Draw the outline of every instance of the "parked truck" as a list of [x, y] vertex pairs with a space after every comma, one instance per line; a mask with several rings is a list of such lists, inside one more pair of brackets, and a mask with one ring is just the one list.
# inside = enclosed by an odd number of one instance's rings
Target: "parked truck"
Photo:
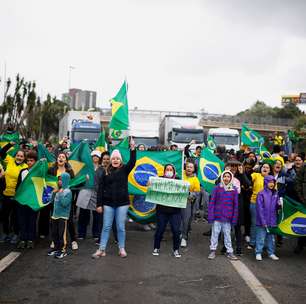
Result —
[[136, 145], [143, 144], [148, 148], [159, 145], [159, 134], [160, 114], [156, 114], [150, 113], [148, 114], [140, 112], [136, 112], [131, 111], [129, 119], [130, 123], [130, 128], [129, 133], [133, 138], [136, 144]]
[[233, 149], [237, 152], [240, 148], [240, 136], [238, 130], [234, 129], [224, 128], [212, 128], [208, 130], [208, 136], [212, 137], [216, 146], [221, 146], [221, 145], [225, 146], [226, 150], [230, 150]]
[[190, 149], [195, 150], [196, 145], [202, 145], [204, 142], [204, 135], [203, 128], [199, 125], [200, 120], [197, 116], [193, 115], [188, 116], [172, 115], [165, 115], [163, 119], [160, 124], [159, 132], [160, 136], [160, 140], [162, 144], [167, 145], [176, 144], [180, 150], [183, 150], [185, 146], [193, 140], [195, 141], [195, 144], [191, 145]]
[[75, 111], [68, 111], [65, 115], [59, 122], [59, 140], [66, 136], [69, 137], [71, 144], [77, 144], [84, 140], [85, 140], [90, 144], [96, 142], [98, 138], [101, 131], [100, 112]]

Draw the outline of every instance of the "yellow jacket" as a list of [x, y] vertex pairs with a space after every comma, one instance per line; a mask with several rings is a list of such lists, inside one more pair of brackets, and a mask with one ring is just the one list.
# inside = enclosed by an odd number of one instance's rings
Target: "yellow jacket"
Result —
[[190, 184], [190, 190], [188, 191], [193, 192], [200, 192], [200, 183], [197, 177], [195, 176], [188, 177], [185, 172], [184, 170], [183, 175], [183, 180], [189, 182]]
[[6, 158], [7, 164], [7, 165], [5, 173], [5, 179], [6, 187], [3, 193], [6, 196], [14, 196], [15, 194], [18, 178], [20, 171], [28, 167], [28, 165], [24, 163], [17, 165], [14, 158], [8, 157]]
[[264, 189], [264, 178], [261, 173], [257, 173], [255, 172], [251, 174], [253, 186], [253, 190], [250, 201], [252, 203], [256, 203], [257, 194]]

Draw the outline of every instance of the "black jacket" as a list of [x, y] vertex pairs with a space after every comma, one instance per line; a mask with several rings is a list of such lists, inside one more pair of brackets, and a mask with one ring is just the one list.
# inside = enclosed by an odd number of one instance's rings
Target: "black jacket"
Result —
[[115, 208], [120, 206], [129, 205], [128, 184], [128, 176], [134, 167], [136, 162], [136, 150], [132, 150], [134, 151], [130, 151], [130, 159], [127, 164], [123, 165], [119, 168], [110, 167], [109, 172], [103, 171], [98, 188], [97, 199], [97, 207], [105, 205], [110, 206]]

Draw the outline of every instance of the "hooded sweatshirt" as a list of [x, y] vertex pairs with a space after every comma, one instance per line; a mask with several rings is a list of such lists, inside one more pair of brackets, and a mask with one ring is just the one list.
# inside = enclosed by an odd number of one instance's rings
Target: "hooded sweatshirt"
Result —
[[272, 181], [276, 182], [274, 177], [270, 175], [264, 177], [264, 190], [260, 191], [257, 196], [256, 205], [256, 225], [259, 226], [277, 227], [277, 210], [279, 207], [279, 197], [278, 193], [275, 189], [271, 190], [268, 187], [268, 182]]
[[52, 219], [69, 219], [70, 212], [72, 199], [72, 193], [70, 189], [68, 188], [70, 179], [70, 175], [65, 172], [61, 174], [62, 186], [63, 191], [62, 192], [58, 192], [55, 194], [54, 201], [54, 207], [53, 212]]
[[[221, 181], [213, 190], [209, 204], [208, 209], [208, 222], [212, 223], [215, 221], [228, 222], [234, 225], [237, 223], [238, 213], [238, 193], [237, 189], [233, 186], [233, 174], [229, 171], [224, 171], [221, 176]], [[225, 185], [223, 181], [223, 177], [225, 173], [231, 174], [231, 180], [229, 184]]]

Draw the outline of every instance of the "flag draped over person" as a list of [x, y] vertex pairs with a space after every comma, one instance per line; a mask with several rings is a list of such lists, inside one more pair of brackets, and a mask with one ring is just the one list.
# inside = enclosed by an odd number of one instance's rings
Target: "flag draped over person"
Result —
[[264, 142], [264, 138], [257, 132], [248, 127], [246, 124], [243, 124], [242, 127], [241, 136], [241, 140], [242, 144], [246, 145], [253, 148], [259, 148]]
[[278, 227], [269, 229], [271, 233], [274, 233], [280, 235], [289, 236], [293, 236], [297, 237], [306, 236], [306, 207], [302, 204], [297, 202], [289, 197], [285, 197], [283, 200], [283, 206], [281, 211], [278, 215]]
[[48, 164], [46, 160], [39, 160], [31, 169], [26, 177], [23, 181], [18, 188], [15, 196], [15, 200], [19, 202], [20, 204], [29, 206], [31, 208], [36, 211], [42, 208], [47, 205], [50, 201], [51, 195], [53, 190], [57, 188], [57, 177], [53, 176], [47, 175], [48, 169]]
[[101, 151], [99, 152], [104, 152], [106, 149], [105, 133], [104, 129], [103, 130], [100, 134], [98, 139], [95, 145], [94, 144], [94, 149], [97, 150]]
[[204, 148], [201, 153], [200, 162], [199, 160], [198, 177], [199, 179], [201, 184], [205, 190], [210, 194], [215, 186], [216, 179], [217, 180], [220, 176], [221, 174], [224, 169], [224, 163], [207, 148]]
[[74, 186], [82, 181], [84, 182], [84, 177], [86, 181], [86, 188], [90, 188], [94, 187], [94, 168], [90, 153], [90, 149], [88, 143], [83, 141], [73, 150], [69, 157], [68, 161], [72, 168], [75, 175], [71, 182]]
[[116, 96], [111, 100], [112, 110], [112, 117], [109, 126], [111, 137], [115, 139], [122, 138], [122, 135], [128, 131], [129, 125], [128, 99], [127, 98], [127, 84], [125, 80]]

